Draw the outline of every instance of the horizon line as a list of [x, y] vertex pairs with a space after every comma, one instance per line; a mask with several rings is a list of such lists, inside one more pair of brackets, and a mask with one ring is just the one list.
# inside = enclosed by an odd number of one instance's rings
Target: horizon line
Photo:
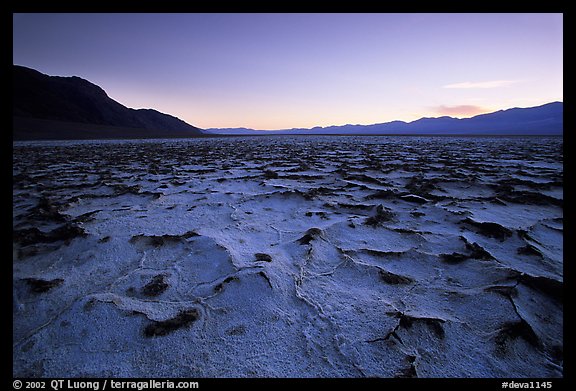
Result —
[[465, 117], [458, 117], [445, 115], [436, 117], [423, 117], [410, 121], [406, 121], [397, 119], [384, 122], [371, 123], [363, 124], [359, 123], [355, 124], [349, 123], [337, 125], [338, 124], [329, 125], [325, 126], [299, 127], [268, 129], [259, 129], [242, 126], [232, 127], [221, 127], [199, 128], [206, 131], [215, 130], [246, 130], [266, 132], [288, 131], [297, 130], [302, 130], [323, 129], [335, 127], [354, 126], [362, 126], [381, 125], [396, 122], [401, 122], [406, 124], [410, 124], [417, 121], [425, 119], [432, 119], [449, 118], [459, 120], [463, 120], [485, 115], [516, 109], [527, 109], [558, 103], [563, 103], [563, 100], [557, 100], [533, 106], [519, 107], [517, 106], [509, 107]]

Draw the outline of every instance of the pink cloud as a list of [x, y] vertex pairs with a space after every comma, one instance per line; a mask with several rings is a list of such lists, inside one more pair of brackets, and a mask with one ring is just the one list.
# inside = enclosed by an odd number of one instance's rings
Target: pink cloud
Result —
[[488, 110], [479, 106], [471, 105], [463, 105], [451, 106], [439, 105], [441, 106], [436, 106], [432, 108], [435, 112], [442, 115], [457, 116], [472, 116], [488, 112]]

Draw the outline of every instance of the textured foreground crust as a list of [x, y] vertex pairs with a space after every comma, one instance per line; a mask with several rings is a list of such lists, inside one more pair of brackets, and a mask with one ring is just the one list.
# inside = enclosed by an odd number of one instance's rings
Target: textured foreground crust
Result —
[[562, 377], [562, 301], [563, 223], [562, 138], [271, 137], [257, 138], [156, 141], [19, 143], [14, 145], [13, 376], [245, 377]]

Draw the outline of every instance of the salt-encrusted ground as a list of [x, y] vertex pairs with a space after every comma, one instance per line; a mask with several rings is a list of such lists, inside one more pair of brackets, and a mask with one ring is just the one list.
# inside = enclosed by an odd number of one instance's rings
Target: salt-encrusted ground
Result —
[[253, 137], [245, 138], [152, 141], [16, 143], [14, 147], [13, 376], [246, 377], [562, 377], [563, 195], [562, 138]]

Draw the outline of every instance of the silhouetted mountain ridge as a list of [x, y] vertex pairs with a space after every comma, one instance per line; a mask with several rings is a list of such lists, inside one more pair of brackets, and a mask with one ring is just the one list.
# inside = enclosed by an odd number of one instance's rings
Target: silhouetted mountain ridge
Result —
[[[85, 123], [91, 129], [90, 138], [100, 137], [96, 129], [101, 125], [105, 131], [109, 128], [116, 128], [117, 132], [103, 131], [103, 138], [121, 138], [126, 137], [124, 129], [129, 129], [130, 137], [182, 137], [203, 135], [201, 130], [173, 116], [151, 109], [130, 109], [110, 98], [102, 88], [84, 79], [75, 76], [69, 77], [49, 76], [32, 69], [14, 65], [13, 70], [13, 115], [14, 119], [13, 134], [15, 139], [44, 138], [86, 138], [83, 129]], [[73, 127], [63, 126], [62, 123], [75, 124], [76, 132]], [[147, 131], [135, 132], [130, 129], [141, 129]], [[70, 129], [63, 132], [63, 128]]]
[[563, 135], [563, 102], [553, 102], [539, 106], [527, 108], [513, 108], [461, 119], [446, 116], [433, 118], [425, 117], [411, 122], [397, 121], [367, 125], [348, 125], [308, 128], [286, 129], [271, 131], [255, 131], [244, 128], [226, 129], [207, 129], [207, 131], [216, 134], [262, 134], [263, 132], [277, 134], [392, 134], [454, 135]]

